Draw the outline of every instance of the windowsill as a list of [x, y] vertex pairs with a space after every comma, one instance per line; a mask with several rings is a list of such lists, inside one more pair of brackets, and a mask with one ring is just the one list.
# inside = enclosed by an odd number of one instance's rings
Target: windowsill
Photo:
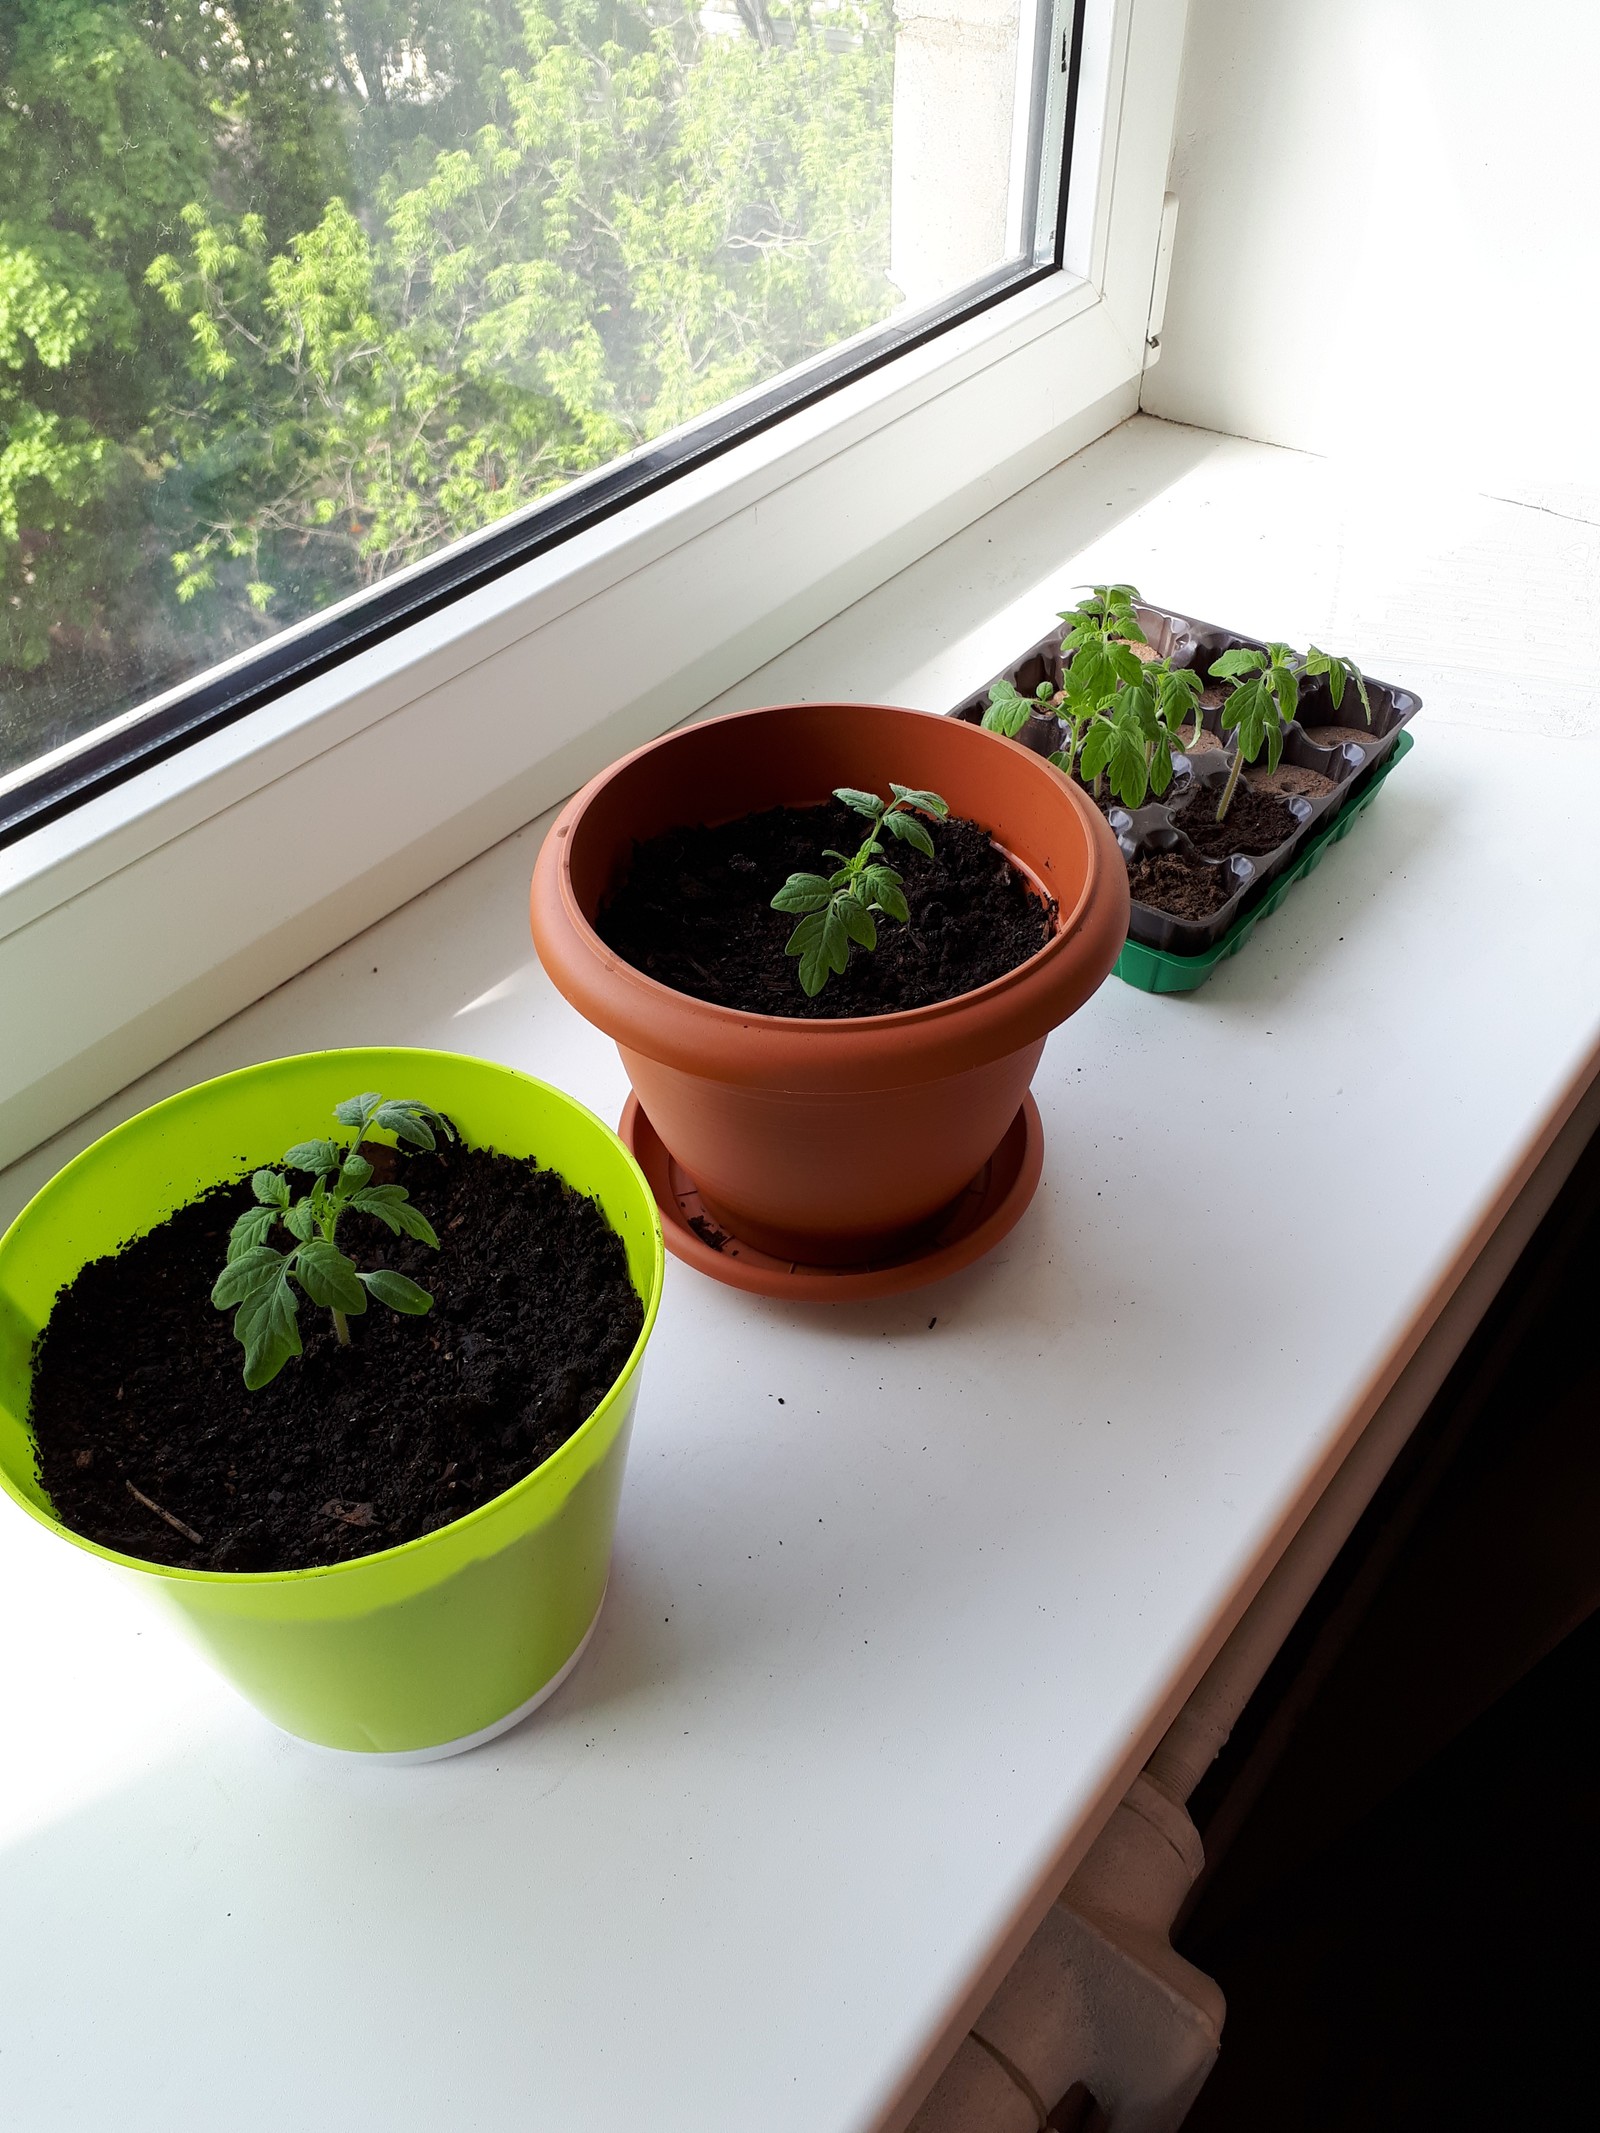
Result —
[[1098, 0], [1088, 14], [1062, 271], [1012, 292], [562, 544], [425, 617], [0, 851], [0, 997], [22, 1004], [0, 1023], [0, 1161], [12, 1161], [199, 1036], [508, 835], [627, 747], [666, 729], [1126, 418], [1137, 407], [1162, 243], [1185, 0]]
[[[849, 609], [709, 708], [828, 693], [945, 708], [1034, 638], [1079, 580], [1112, 572], [1187, 610], [1343, 650], [1424, 695], [1415, 753], [1359, 828], [1201, 994], [1158, 1000], [1111, 983], [1050, 1042], [1036, 1086], [1047, 1121], [1046, 1179], [1025, 1222], [990, 1260], [925, 1295], [822, 1313], [745, 1299], [673, 1265], [644, 1385], [608, 1602], [587, 1660], [549, 1709], [489, 1750], [417, 1772], [352, 1770], [278, 1738], [105, 1578], [1, 1506], [0, 1605], [14, 1624], [0, 1849], [0, 1906], [26, 1959], [7, 1986], [18, 2047], [6, 2079], [21, 2121], [48, 2118], [69, 2048], [83, 2116], [158, 2095], [171, 2123], [201, 2123], [223, 2094], [240, 2126], [280, 2121], [282, 2094], [315, 2095], [317, 2118], [423, 2129], [461, 2121], [836, 2133], [892, 2122], [936, 2041], [1065, 1876], [1594, 1071], [1600, 1027], [1600, 865], [1578, 799], [1600, 773], [1600, 721], [1577, 646], [1510, 690], [1522, 647], [1493, 623], [1524, 571], [1555, 613], [1586, 565], [1585, 528], [1481, 497], [1416, 494], [1380, 522], [1324, 463], [1142, 420], [1118, 430]], [[556, 997], [531, 956], [524, 900], [542, 817], [169, 1062], [0, 1178], [0, 1217], [97, 1131], [162, 1093], [255, 1058], [331, 1044], [404, 1042], [486, 1052], [545, 1076], [615, 1118], [626, 1089], [614, 1050]], [[277, 2093], [251, 2103], [269, 2035]]]

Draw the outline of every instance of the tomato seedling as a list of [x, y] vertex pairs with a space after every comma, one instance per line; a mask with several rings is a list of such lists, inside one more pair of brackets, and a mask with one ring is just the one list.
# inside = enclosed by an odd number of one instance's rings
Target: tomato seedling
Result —
[[872, 824], [860, 847], [852, 857], [828, 848], [822, 857], [841, 862], [831, 874], [794, 872], [771, 900], [772, 909], [801, 916], [785, 947], [785, 954], [799, 958], [799, 981], [808, 998], [820, 993], [831, 975], [845, 971], [852, 943], [869, 952], [876, 948], [878, 916], [904, 923], [910, 918], [900, 873], [883, 859], [882, 832], [932, 858], [935, 849], [923, 814], [940, 821], [948, 819], [948, 804], [936, 794], [891, 783], [891, 799], [887, 804], [876, 794], [853, 788], [836, 788], [833, 796]]
[[1313, 647], [1302, 655], [1283, 643], [1271, 642], [1264, 651], [1239, 646], [1222, 654], [1210, 667], [1210, 677], [1233, 684], [1218, 716], [1223, 732], [1235, 734], [1234, 760], [1217, 808], [1217, 821], [1225, 820], [1245, 764], [1255, 762], [1265, 749], [1269, 774], [1278, 767], [1288, 727], [1297, 714], [1301, 679], [1326, 677], [1335, 710], [1341, 706], [1347, 681], [1356, 688], [1367, 724], [1371, 724], [1371, 705], [1364, 678], [1354, 663]]
[[[356, 1210], [437, 1250], [439, 1238], [400, 1184], [372, 1184], [374, 1166], [359, 1153], [365, 1133], [373, 1127], [393, 1132], [402, 1143], [432, 1151], [439, 1136], [456, 1137], [448, 1121], [419, 1101], [386, 1099], [371, 1091], [336, 1105], [334, 1116], [353, 1133], [347, 1148], [330, 1137], [298, 1143], [286, 1152], [281, 1168], [312, 1175], [311, 1191], [297, 1199], [277, 1169], [259, 1168], [250, 1179], [257, 1204], [238, 1216], [230, 1234], [226, 1264], [210, 1296], [218, 1309], [235, 1308], [233, 1332], [245, 1350], [244, 1384], [253, 1391], [273, 1380], [291, 1357], [302, 1354], [296, 1287], [317, 1307], [329, 1309], [338, 1343], [350, 1345], [349, 1319], [366, 1311], [369, 1296], [398, 1312], [420, 1316], [432, 1307], [432, 1295], [403, 1274], [387, 1269], [360, 1270], [335, 1241], [342, 1216]], [[280, 1222], [294, 1241], [289, 1250], [278, 1250], [266, 1241]]]
[[1015, 738], [1035, 710], [1056, 716], [1066, 728], [1066, 744], [1050, 754], [1049, 761], [1068, 775], [1075, 773], [1099, 795], [1103, 781], [1128, 808], [1141, 806], [1152, 791], [1159, 797], [1172, 782], [1174, 753], [1181, 748], [1183, 723], [1192, 716], [1194, 738], [1199, 734], [1201, 678], [1163, 658], [1141, 659], [1132, 645], [1148, 643], [1137, 615], [1138, 589], [1125, 585], [1094, 586], [1089, 598], [1059, 618], [1068, 626], [1062, 638], [1063, 678], [1060, 688], [1041, 682], [1030, 699], [1005, 680], [994, 684], [982, 723], [988, 729]]

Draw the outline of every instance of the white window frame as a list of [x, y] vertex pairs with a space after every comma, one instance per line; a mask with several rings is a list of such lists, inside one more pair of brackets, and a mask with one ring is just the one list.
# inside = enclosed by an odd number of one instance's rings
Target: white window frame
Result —
[[609, 759], [675, 723], [1138, 408], [1188, 0], [1088, 0], [1064, 270], [990, 306], [564, 542], [0, 850], [0, 1164], [14, 1160], [172, 1053], [566, 796]]

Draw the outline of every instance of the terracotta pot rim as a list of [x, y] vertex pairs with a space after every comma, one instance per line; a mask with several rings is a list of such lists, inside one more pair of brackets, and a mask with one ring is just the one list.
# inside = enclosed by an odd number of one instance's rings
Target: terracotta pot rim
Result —
[[[619, 759], [569, 800], [547, 837], [533, 874], [531, 909], [535, 941], [550, 978], [574, 1006], [629, 1053], [731, 1084], [775, 1090], [889, 1088], [936, 1080], [1036, 1042], [1078, 1008], [1108, 972], [1126, 932], [1126, 874], [1112, 837], [1097, 810], [1049, 765], [1004, 739], [908, 706], [822, 701], [761, 706], [678, 728]], [[1000, 773], [1019, 796], [989, 831], [1036, 886], [1050, 893], [1049, 874], [1026, 838], [1015, 849], [1016, 819], [1036, 809], [1055, 823], [1054, 835], [1076, 841], [1062, 885], [1076, 891], [1069, 906], [1059, 900], [1053, 936], [1010, 972], [949, 999], [875, 1015], [803, 1017], [745, 1011], [702, 1000], [636, 970], [606, 945], [586, 916], [573, 880], [573, 850], [588, 810], [641, 760], [720, 726], [763, 721], [837, 720], [842, 713], [852, 720], [923, 721], [943, 763], [937, 777], [913, 753], [905, 774], [931, 785], [949, 776], [949, 749], [987, 767], [973, 774], [979, 792]], [[957, 812], [969, 811], [959, 783], [945, 787]], [[971, 805], [971, 818], [983, 821], [988, 809], [980, 799]]]
[[[1056, 898], [1055, 930], [1039, 949], [1012, 969], [978, 987], [921, 1006], [864, 1016], [785, 1016], [727, 1007], [660, 982], [616, 954], [586, 918], [572, 889], [569, 868], [563, 863], [559, 880], [563, 907], [592, 953], [625, 982], [637, 987], [644, 1000], [690, 1001], [698, 1012], [737, 1028], [786, 1033], [804, 1031], [835, 1040], [854, 1031], [872, 1034], [925, 1025], [974, 1004], [980, 1004], [1015, 986], [1045, 958], [1060, 952], [1061, 944], [1073, 934], [1099, 884], [1100, 851], [1090, 839], [1090, 861], [1080, 895], [1069, 913]], [[678, 727], [622, 757], [592, 779], [565, 806], [549, 834], [553, 836], [574, 820], [600, 788], [640, 756], [691, 729]], [[774, 704], [750, 708], [695, 722], [694, 731], [780, 712], [821, 707], [832, 699], [818, 699], [816, 704]], [[1034, 891], [1046, 893], [1034, 870], [1002, 844], [998, 847]], [[863, 702], [850, 708], [873, 711], [893, 710], [937, 720], [941, 714], [915, 711], [914, 707]]]

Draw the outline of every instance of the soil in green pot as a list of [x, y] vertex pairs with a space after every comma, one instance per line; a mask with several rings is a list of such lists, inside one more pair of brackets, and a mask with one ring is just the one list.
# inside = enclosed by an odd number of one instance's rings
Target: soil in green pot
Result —
[[435, 1298], [426, 1316], [401, 1316], [376, 1303], [351, 1321], [351, 1345], [338, 1344], [329, 1313], [300, 1300], [303, 1353], [260, 1390], [246, 1391], [231, 1314], [210, 1304], [234, 1218], [253, 1201], [248, 1182], [216, 1188], [116, 1254], [91, 1263], [59, 1295], [36, 1351], [32, 1412], [41, 1480], [62, 1522], [89, 1539], [142, 1559], [200, 1570], [265, 1571], [328, 1565], [415, 1539], [488, 1502], [531, 1471], [568, 1439], [604, 1396], [628, 1360], [644, 1321], [621, 1243], [598, 1206], [531, 1161], [445, 1143], [431, 1154], [367, 1148], [381, 1178], [401, 1181], [441, 1238], [437, 1252], [356, 1212], [344, 1215], [337, 1240], [361, 1268], [390, 1267], [421, 1283]]
[[1036, 953], [1053, 935], [1056, 914], [979, 825], [959, 818], [929, 825], [935, 853], [931, 859], [887, 837], [885, 859], [901, 873], [910, 917], [906, 924], [879, 917], [875, 950], [852, 949], [849, 965], [811, 999], [800, 988], [796, 960], [784, 954], [796, 918], [771, 909], [771, 898], [793, 872], [828, 872], [838, 863], [823, 859], [824, 848], [854, 854], [868, 825], [839, 802], [823, 806], [766, 810], [720, 826], [677, 828], [636, 846], [625, 879], [596, 919], [599, 935], [624, 961], [678, 992], [741, 1011], [790, 1017], [855, 1017], [899, 1011], [958, 996], [1004, 975]]

